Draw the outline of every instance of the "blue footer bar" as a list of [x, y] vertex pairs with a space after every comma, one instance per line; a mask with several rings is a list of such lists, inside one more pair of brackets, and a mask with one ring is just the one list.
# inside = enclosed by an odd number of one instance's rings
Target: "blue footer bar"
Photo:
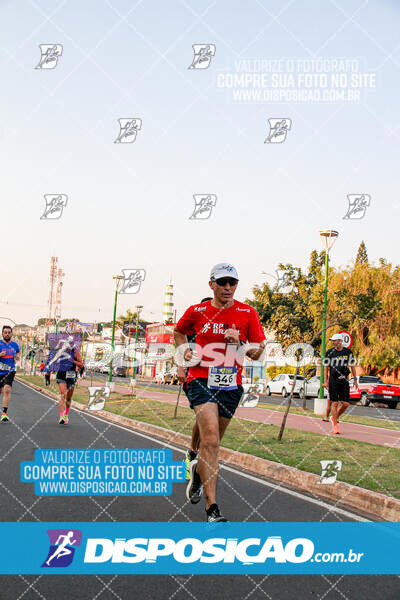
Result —
[[63, 523], [57, 522], [29, 523], [0, 523], [0, 574], [253, 574], [400, 574], [400, 523], [311, 523], [297, 522], [200, 523], [130, 522], [120, 523], [98, 522]]

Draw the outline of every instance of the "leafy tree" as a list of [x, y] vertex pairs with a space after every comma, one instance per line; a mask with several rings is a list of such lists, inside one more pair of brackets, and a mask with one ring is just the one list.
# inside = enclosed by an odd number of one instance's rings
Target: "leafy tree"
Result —
[[365, 242], [361, 241], [360, 245], [357, 252], [356, 261], [355, 259], [356, 264], [368, 264], [368, 257]]
[[320, 286], [321, 276], [320, 272], [324, 259], [324, 253], [319, 253], [315, 250], [311, 253], [309, 267], [307, 272], [303, 273], [301, 269], [290, 264], [279, 264], [279, 270], [286, 272], [286, 286], [282, 289], [278, 284], [271, 286], [267, 283], [253, 288], [254, 300], [245, 300], [256, 309], [264, 326], [275, 332], [276, 338], [284, 347], [300, 341], [308, 342], [314, 337], [314, 317], [311, 310], [310, 297], [314, 288]]
[[[132, 312], [129, 308], [125, 314], [126, 315], [121, 314], [116, 321], [116, 325], [122, 329], [124, 321], [129, 321], [133, 327], [137, 325], [136, 324], [137, 312]], [[150, 323], [139, 318], [138, 325], [138, 330], [139, 328], [138, 335], [142, 337], [146, 331], [146, 326]]]
[[80, 322], [80, 319], [78, 318], [63, 318], [65, 319], [61, 319], [58, 323], [59, 326], [63, 326], [70, 322]]
[[[367, 373], [378, 374], [400, 380], [400, 265], [394, 266], [381, 257], [377, 266], [361, 259], [343, 268], [330, 268], [329, 275], [327, 318], [327, 337], [342, 329], [348, 330], [353, 336], [354, 342], [352, 350]], [[288, 284], [283, 290], [277, 285], [272, 286], [267, 283], [253, 288], [254, 298], [246, 302], [255, 307], [264, 326], [275, 333], [275, 339], [285, 347], [296, 342], [311, 343], [317, 351], [320, 347], [324, 283], [324, 252], [312, 251], [307, 272], [303, 273], [301, 269], [288, 264], [278, 266], [287, 272]]]

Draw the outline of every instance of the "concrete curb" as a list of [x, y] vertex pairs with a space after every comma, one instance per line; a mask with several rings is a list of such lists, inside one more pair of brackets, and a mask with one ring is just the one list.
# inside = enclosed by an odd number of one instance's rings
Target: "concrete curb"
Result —
[[[331, 501], [335, 506], [376, 517], [386, 521], [400, 521], [400, 500], [372, 491], [342, 482], [338, 482], [328, 485], [318, 483], [320, 476], [262, 458], [221, 447], [219, 456], [222, 463], [239, 469], [250, 474], [264, 478], [292, 489], [304, 492], [312, 497]], [[135, 431], [142, 432], [185, 449], [187, 448], [190, 442], [190, 437], [164, 428], [105, 411], [96, 411], [96, 415], [107, 421], [124, 426]], [[58, 399], [57, 395], [36, 385], [20, 380], [22, 382], [54, 399]], [[72, 401], [73, 408], [86, 412], [85, 405]]]

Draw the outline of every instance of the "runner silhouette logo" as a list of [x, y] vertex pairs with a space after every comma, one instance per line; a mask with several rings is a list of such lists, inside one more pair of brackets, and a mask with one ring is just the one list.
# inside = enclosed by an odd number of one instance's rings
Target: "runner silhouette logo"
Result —
[[48, 537], [49, 535], [50, 546], [47, 557], [41, 567], [53, 567], [57, 568], [62, 567], [68, 567], [72, 562], [74, 557], [75, 549], [80, 546], [82, 538], [82, 532], [79, 530], [57, 529], [47, 530]]

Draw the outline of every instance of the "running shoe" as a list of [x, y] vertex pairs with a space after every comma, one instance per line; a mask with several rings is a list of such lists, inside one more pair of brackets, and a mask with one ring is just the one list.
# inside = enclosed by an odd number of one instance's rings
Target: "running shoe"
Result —
[[9, 421], [8, 414], [3, 412], [1, 416], [1, 422], [5, 422]]
[[59, 423], [61, 425], [65, 424], [65, 418], [64, 414], [61, 418], [60, 416]]
[[330, 417], [330, 420], [332, 424], [333, 429], [333, 433], [336, 434], [340, 434], [340, 432], [339, 428], [337, 424], [335, 425], [332, 417]]
[[198, 459], [195, 459], [190, 462], [190, 479], [187, 485], [186, 490], [186, 497], [192, 504], [196, 504], [200, 501], [202, 493], [202, 485], [200, 477], [196, 470], [196, 467], [198, 463]]
[[64, 423], [67, 424], [68, 424], [69, 418], [68, 414], [64, 414]]
[[186, 477], [187, 480], [190, 480], [191, 477], [190, 472], [190, 462], [196, 458], [197, 456], [197, 452], [192, 451], [188, 450], [185, 457]]
[[206, 511], [207, 518], [207, 522], [228, 522], [228, 520], [221, 515], [217, 504], [212, 504]]

